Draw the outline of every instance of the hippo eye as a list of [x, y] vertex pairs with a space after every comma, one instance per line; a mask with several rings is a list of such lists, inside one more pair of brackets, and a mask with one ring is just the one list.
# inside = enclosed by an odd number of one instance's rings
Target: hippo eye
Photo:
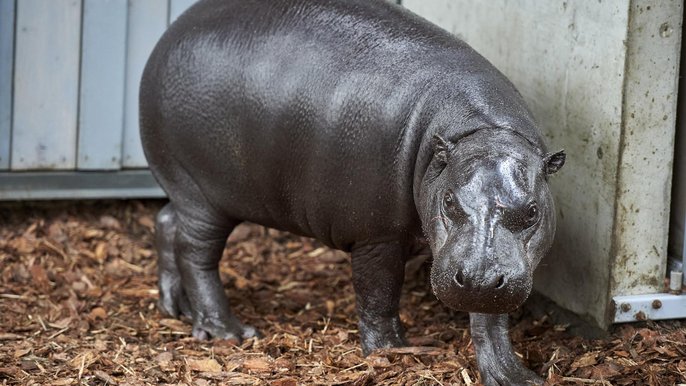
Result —
[[443, 210], [447, 217], [451, 219], [451, 220], [455, 220], [464, 215], [464, 213], [458, 203], [452, 191], [448, 191], [444, 193], [443, 200]]
[[444, 205], [448, 208], [452, 208], [454, 205], [454, 199], [451, 191], [447, 191], [444, 195]]
[[539, 215], [539, 211], [536, 203], [535, 202], [530, 204], [527, 210], [527, 227], [533, 226], [538, 220]]

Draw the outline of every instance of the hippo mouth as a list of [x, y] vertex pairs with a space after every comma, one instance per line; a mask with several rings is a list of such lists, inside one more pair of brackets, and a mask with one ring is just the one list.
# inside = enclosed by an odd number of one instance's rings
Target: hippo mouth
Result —
[[515, 311], [528, 297], [532, 288], [532, 280], [531, 275], [523, 274], [518, 275], [498, 274], [476, 278], [465, 277], [460, 271], [454, 273], [438, 272], [432, 266], [431, 279], [432, 289], [437, 298], [447, 306], [459, 311], [474, 313], [500, 314]]

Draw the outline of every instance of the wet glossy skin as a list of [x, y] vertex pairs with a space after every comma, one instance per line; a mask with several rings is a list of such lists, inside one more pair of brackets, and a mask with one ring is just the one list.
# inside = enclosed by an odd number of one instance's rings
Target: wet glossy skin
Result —
[[508, 312], [514, 310], [527, 298], [532, 286], [532, 273], [544, 253], [549, 249], [555, 230], [554, 206], [547, 184], [544, 161], [528, 141], [511, 130], [493, 129], [482, 129], [455, 142], [444, 142], [447, 163], [439, 175], [426, 180], [422, 188], [424, 197], [420, 200], [430, 206], [422, 212], [440, 215], [422, 220], [435, 258], [431, 276], [433, 289], [439, 299], [455, 309], [467, 309], [471, 312], [492, 313]]
[[217, 269], [228, 234], [244, 220], [316, 238], [332, 247], [351, 252], [361, 342], [365, 355], [377, 348], [406, 345], [398, 310], [406, 258], [427, 239], [433, 254], [432, 286], [439, 299], [449, 306], [470, 313], [473, 339], [485, 385], [518, 385], [541, 380], [521, 365], [508, 343], [506, 311], [516, 308], [529, 294], [533, 269], [549, 247], [554, 231], [554, 212], [545, 177], [563, 166], [563, 153], [548, 154], [532, 117], [514, 86], [481, 56], [455, 37], [389, 2], [377, 0], [202, 0], [181, 16], [164, 34], [146, 65], [140, 88], [141, 139], [151, 170], [171, 201], [158, 215], [156, 230], [161, 311], [178, 318], [182, 314], [192, 319], [194, 337], [241, 340], [258, 334], [232, 314]]

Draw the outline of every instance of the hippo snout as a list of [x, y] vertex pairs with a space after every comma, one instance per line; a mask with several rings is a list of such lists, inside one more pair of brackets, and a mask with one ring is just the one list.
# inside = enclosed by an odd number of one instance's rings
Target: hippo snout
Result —
[[532, 283], [532, 276], [525, 267], [509, 267], [496, 264], [485, 265], [477, 264], [458, 263], [449, 265], [452, 267], [438, 267], [432, 268], [432, 285], [435, 294], [443, 303], [452, 308], [462, 311], [484, 313], [500, 313], [513, 311], [525, 301], [531, 291]]
[[453, 279], [456, 285], [460, 288], [471, 290], [494, 290], [496, 291], [504, 287], [507, 280], [505, 274], [500, 273], [498, 270], [492, 270], [488, 276], [482, 279], [477, 278], [474, 273], [459, 267]]

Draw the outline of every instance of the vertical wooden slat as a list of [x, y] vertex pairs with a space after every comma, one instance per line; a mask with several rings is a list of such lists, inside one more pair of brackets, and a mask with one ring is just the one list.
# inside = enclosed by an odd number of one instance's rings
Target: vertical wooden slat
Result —
[[177, 17], [197, 1], [195, 0], [169, 0], [170, 11], [169, 12], [169, 22], [170, 24], [178, 18]]
[[81, 19], [81, 0], [22, 0], [17, 2], [16, 35], [16, 55], [14, 77], [14, 100], [11, 169], [71, 169], [75, 167], [78, 99], [80, 33]]
[[9, 168], [10, 154], [11, 130], [12, 104], [12, 95], [14, 51], [15, 0], [0, 0], [0, 170]]
[[123, 126], [126, 41], [127, 0], [84, 0], [81, 67], [80, 101], [79, 116], [78, 169], [119, 169], [121, 164]]
[[123, 167], [143, 167], [147, 165], [142, 149], [139, 135], [138, 94], [141, 75], [147, 59], [155, 44], [167, 26], [168, 12], [168, 0], [128, 0], [128, 27], [126, 69], [126, 81], [123, 150]]

